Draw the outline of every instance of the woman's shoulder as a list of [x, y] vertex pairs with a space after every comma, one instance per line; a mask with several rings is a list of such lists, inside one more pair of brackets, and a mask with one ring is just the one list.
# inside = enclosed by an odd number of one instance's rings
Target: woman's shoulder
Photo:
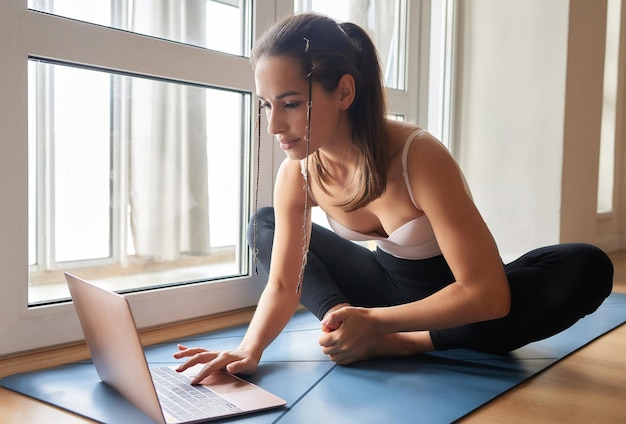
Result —
[[303, 179], [304, 167], [303, 169], [304, 163], [300, 160], [296, 160], [288, 158], [284, 158], [279, 167], [277, 175], [277, 179], [283, 179], [281, 178], [292, 179]]
[[462, 171], [459, 165], [446, 145], [431, 134], [427, 132], [409, 138], [410, 143], [404, 153], [403, 163], [403, 167], [411, 186], [418, 192], [423, 191], [423, 186], [432, 187], [449, 187], [453, 186], [458, 187], [471, 196], [470, 191]]
[[[284, 206], [289, 208], [296, 207], [304, 206], [305, 195], [306, 191], [302, 189], [304, 184], [304, 177], [300, 166], [300, 161], [287, 158], [285, 158], [279, 167], [274, 184], [275, 191], [274, 200], [274, 206], [278, 208]], [[278, 192], [281, 195], [277, 196]]]
[[432, 148], [436, 150], [443, 145], [423, 127], [405, 122], [389, 121], [388, 131], [389, 137], [389, 155], [392, 161], [394, 157], [399, 159], [403, 156], [411, 158], [411, 162], [420, 158], [424, 159], [424, 155], [429, 156]]
[[417, 138], [433, 138], [426, 129], [418, 125], [413, 124], [401, 121], [397, 121], [389, 120], [387, 128], [389, 145], [392, 150], [404, 149], [405, 146]]

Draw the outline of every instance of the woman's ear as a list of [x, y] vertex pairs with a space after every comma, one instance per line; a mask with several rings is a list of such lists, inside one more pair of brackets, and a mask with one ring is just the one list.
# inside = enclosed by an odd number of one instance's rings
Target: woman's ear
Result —
[[355, 87], [355, 81], [352, 75], [348, 74], [344, 74], [340, 79], [337, 88], [335, 92], [336, 99], [338, 100], [340, 108], [343, 110], [347, 110], [352, 104], [354, 100], [356, 94]]

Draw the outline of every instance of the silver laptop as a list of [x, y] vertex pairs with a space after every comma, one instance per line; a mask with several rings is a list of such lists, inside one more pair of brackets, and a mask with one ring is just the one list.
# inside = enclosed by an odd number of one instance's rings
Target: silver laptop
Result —
[[66, 273], [65, 275], [89, 349], [99, 377], [140, 410], [157, 423], [195, 423], [283, 406], [287, 403], [282, 399], [253, 384], [225, 372], [214, 373], [198, 385], [190, 385], [191, 378], [202, 366], [198, 366], [179, 374], [171, 367], [149, 368], [143, 350], [129, 304], [125, 297]]

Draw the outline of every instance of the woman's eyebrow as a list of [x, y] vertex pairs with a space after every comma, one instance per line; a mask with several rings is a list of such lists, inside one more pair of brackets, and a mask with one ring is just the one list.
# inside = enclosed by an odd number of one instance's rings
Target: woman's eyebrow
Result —
[[[283, 99], [287, 97], [298, 95], [302, 95], [303, 94], [302, 92], [294, 91], [289, 91], [282, 93], [274, 98], [276, 99], [274, 100], [279, 100]], [[263, 97], [257, 94], [256, 97], [262, 100], [266, 100]]]

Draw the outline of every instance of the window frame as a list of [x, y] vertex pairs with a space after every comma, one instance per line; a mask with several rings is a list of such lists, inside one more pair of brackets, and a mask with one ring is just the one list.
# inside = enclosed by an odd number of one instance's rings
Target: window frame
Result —
[[[0, 80], [0, 88], [4, 100], [0, 100], [0, 190], [3, 196], [0, 217], [0, 275], [0, 356], [74, 342], [83, 338], [73, 304], [69, 302], [33, 307], [28, 306], [29, 257], [28, 234], [28, 196], [28, 57], [34, 57], [188, 83], [236, 89], [254, 94], [254, 77], [247, 58], [222, 53], [28, 10], [26, 0], [0, 2], [0, 50], [3, 56], [3, 76]], [[262, 288], [247, 276], [128, 294], [138, 328], [145, 328], [253, 306], [257, 303]], [[429, 0], [407, 1], [407, 70], [405, 90], [388, 90], [388, 112], [403, 115], [407, 121], [427, 123], [427, 86], [422, 82], [428, 75], [427, 48], [424, 52], [427, 16], [421, 16], [429, 10]], [[284, 155], [266, 132], [262, 131], [259, 163], [262, 171], [260, 175], [259, 206], [271, 205], [274, 177]], [[293, 0], [252, 0], [252, 38], [256, 39], [276, 18], [293, 12]], [[247, 176], [248, 184], [253, 185], [256, 170], [251, 168]], [[254, 207], [252, 196], [248, 202], [250, 213]], [[257, 159], [248, 161], [255, 168]], [[256, 148], [251, 148], [251, 155], [256, 154]], [[157, 57], [168, 57], [166, 62]]]
[[[247, 58], [226, 54], [29, 10], [25, 1], [15, 2], [2, 2], [0, 9], [3, 39], [0, 46], [6, 60], [0, 85], [12, 102], [2, 102], [1, 139], [20, 142], [4, 142], [0, 148], [3, 203], [0, 231], [5, 235], [0, 242], [0, 251], [5, 259], [0, 266], [3, 278], [0, 300], [0, 356], [80, 340], [83, 335], [72, 304], [67, 302], [38, 307], [28, 307], [28, 142], [28, 90], [27, 65], [29, 57], [34, 57], [188, 83], [237, 89], [254, 95], [253, 75]], [[249, 276], [128, 294], [138, 326], [144, 328], [252, 306], [258, 301], [261, 290]], [[254, 28], [266, 28], [275, 18], [273, 11], [277, 8], [257, 5]], [[260, 162], [263, 169], [273, 169], [272, 151], [262, 150]], [[271, 203], [271, 184], [264, 184], [259, 194], [262, 204]], [[161, 57], [168, 57], [167, 61], [155, 60], [154, 51]], [[154, 304], [159, 305], [155, 314]]]

